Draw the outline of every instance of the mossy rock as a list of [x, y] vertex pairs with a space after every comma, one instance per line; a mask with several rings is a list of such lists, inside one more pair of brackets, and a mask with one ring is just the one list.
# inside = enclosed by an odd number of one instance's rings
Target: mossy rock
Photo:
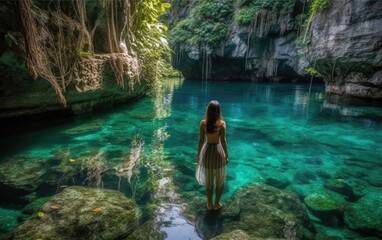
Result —
[[62, 132], [65, 134], [68, 135], [82, 134], [96, 131], [101, 130], [105, 122], [103, 119], [97, 119], [99, 120], [88, 122], [87, 123], [71, 128], [68, 129]]
[[344, 215], [344, 219], [345, 223], [348, 228], [362, 232], [366, 232], [376, 236], [382, 238], [382, 190], [378, 188], [370, 188], [366, 195], [359, 200], [355, 203], [346, 208]]
[[125, 197], [122, 193], [113, 190], [89, 188], [75, 186], [67, 188], [60, 193], [54, 196], [46, 203], [43, 206], [39, 212], [32, 216], [25, 222], [16, 228], [13, 232], [13, 239], [80, 239], [119, 239], [126, 237], [134, 231], [137, 226], [138, 212], [138, 208], [134, 201]]
[[[42, 181], [41, 177], [45, 174], [49, 165], [48, 160], [50, 159], [39, 157], [15, 156], [17, 157], [10, 158], [0, 164], [0, 189], [3, 193], [5, 190], [9, 193], [7, 195], [19, 196], [23, 196], [28, 194], [36, 190], [39, 185]], [[7, 196], [0, 196], [0, 199], [9, 197]]]
[[138, 228], [124, 240], [162, 240], [166, 238], [165, 233], [161, 232], [160, 225], [157, 221], [147, 221]]
[[313, 193], [304, 198], [304, 202], [308, 208], [314, 212], [326, 212], [339, 211], [341, 205], [339, 201], [332, 195], [326, 192], [321, 192], [317, 193]]
[[311, 224], [305, 208], [298, 198], [297, 194], [280, 190], [276, 188], [263, 184], [252, 184], [238, 190], [235, 194], [232, 200], [228, 201], [220, 212], [223, 219], [223, 233], [227, 233], [239, 229], [245, 232], [253, 238], [283, 238], [288, 235], [291, 237], [302, 238], [304, 228], [310, 228]]
[[22, 213], [27, 214], [32, 214], [39, 211], [42, 206], [47, 202], [49, 201], [49, 197], [44, 197], [46, 198], [39, 198], [35, 200], [31, 203], [27, 205], [22, 209]]
[[353, 186], [344, 179], [336, 178], [333, 178], [329, 179], [325, 182], [324, 187], [328, 189], [336, 192], [341, 194], [346, 197], [346, 199], [350, 201], [354, 201], [358, 199], [360, 197], [359, 194], [355, 194], [354, 189], [353, 191]]
[[334, 193], [326, 192], [318, 192], [310, 194], [304, 198], [304, 203], [313, 214], [320, 218], [321, 221], [324, 225], [336, 227], [338, 223], [343, 221], [343, 211], [347, 204], [343, 197], [341, 195]]
[[253, 240], [253, 238], [243, 231], [239, 230], [236, 230], [231, 232], [223, 234], [222, 234], [218, 236], [211, 239], [212, 240], [233, 240], [231, 239], [238, 240]]

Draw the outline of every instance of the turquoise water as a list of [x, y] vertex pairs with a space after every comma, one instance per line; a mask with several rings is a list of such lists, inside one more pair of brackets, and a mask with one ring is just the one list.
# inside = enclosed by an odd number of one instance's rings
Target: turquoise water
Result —
[[[18, 216], [17, 212], [30, 200], [51, 195], [68, 185], [81, 185], [119, 190], [135, 200], [144, 211], [153, 201], [157, 204], [157, 210], [145, 211], [140, 222], [154, 218], [159, 221], [168, 221], [168, 215], [173, 215], [173, 225], [163, 227], [170, 239], [181, 231], [193, 239], [198, 238], [191, 221], [186, 221], [179, 208], [185, 200], [181, 197], [189, 192], [204, 197], [204, 189], [196, 183], [194, 176], [199, 124], [209, 100], [216, 99], [221, 103], [224, 118], [227, 123], [227, 137], [230, 160], [223, 200], [230, 198], [238, 188], [250, 183], [261, 182], [279, 186], [298, 193], [302, 199], [309, 194], [323, 190], [325, 181], [330, 178], [362, 182], [362, 189], [382, 187], [382, 110], [375, 108], [341, 107], [324, 102], [324, 85], [314, 85], [309, 96], [309, 85], [301, 84], [210, 82], [188, 81], [169, 79], [164, 82], [160, 90], [152, 96], [136, 100], [123, 107], [115, 109], [111, 112], [53, 121], [45, 127], [25, 132], [5, 131], [0, 140], [1, 151], [0, 173], [16, 182], [21, 180], [16, 174], [33, 183], [27, 192], [36, 192], [25, 198], [13, 192], [0, 198], [3, 208], [2, 221], [7, 221], [10, 216]], [[16, 224], [11, 224], [10, 229]]]

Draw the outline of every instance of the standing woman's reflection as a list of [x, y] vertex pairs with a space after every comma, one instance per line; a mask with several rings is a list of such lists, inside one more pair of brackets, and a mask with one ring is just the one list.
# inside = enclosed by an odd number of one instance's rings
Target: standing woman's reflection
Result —
[[[197, 157], [197, 163], [196, 178], [199, 184], [206, 186], [207, 204], [207, 210], [219, 210], [223, 206], [220, 202], [220, 200], [224, 186], [226, 174], [226, 166], [228, 163], [228, 157], [226, 135], [226, 124], [223, 119], [220, 104], [214, 100], [208, 104], [204, 118], [200, 123], [198, 152]], [[216, 194], [214, 204], [213, 203], [213, 195], [214, 185], [216, 185]], [[205, 137], [206, 136], [207, 140], [205, 143]]]

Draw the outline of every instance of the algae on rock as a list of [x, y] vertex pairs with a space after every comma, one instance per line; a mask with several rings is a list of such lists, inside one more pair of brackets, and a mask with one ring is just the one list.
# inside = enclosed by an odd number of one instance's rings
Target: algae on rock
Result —
[[13, 239], [27, 239], [31, 238], [35, 239], [39, 238], [46, 239], [91, 239], [95, 238], [102, 239], [119, 239], [126, 237], [134, 231], [138, 224], [138, 208], [135, 202], [125, 197], [122, 193], [112, 190], [88, 188], [75, 186], [67, 188], [60, 193], [51, 197], [47, 203], [43, 205], [39, 213], [30, 217], [27, 221], [18, 226], [13, 232]]

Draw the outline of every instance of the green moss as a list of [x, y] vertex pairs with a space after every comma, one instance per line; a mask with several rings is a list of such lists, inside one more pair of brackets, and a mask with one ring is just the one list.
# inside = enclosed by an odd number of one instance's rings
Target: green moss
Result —
[[311, 209], [315, 210], [316, 211], [328, 211], [337, 210], [339, 207], [339, 203], [333, 197], [328, 194], [322, 193], [313, 193], [305, 198], [304, 201], [307, 206]]
[[235, 16], [235, 21], [239, 24], [249, 24], [254, 21], [257, 13], [263, 10], [267, 10], [271, 11], [278, 12], [292, 13], [296, 0], [240, 0], [236, 2], [238, 3], [239, 9]]
[[215, 47], [219, 46], [220, 42], [228, 36], [229, 32], [229, 24], [231, 21], [233, 13], [233, 0], [201, 0], [194, 2], [195, 4], [191, 11], [190, 16], [178, 23], [171, 32], [169, 37], [171, 45], [186, 43], [191, 45], [195, 45], [201, 43], [205, 43], [211, 47]]

